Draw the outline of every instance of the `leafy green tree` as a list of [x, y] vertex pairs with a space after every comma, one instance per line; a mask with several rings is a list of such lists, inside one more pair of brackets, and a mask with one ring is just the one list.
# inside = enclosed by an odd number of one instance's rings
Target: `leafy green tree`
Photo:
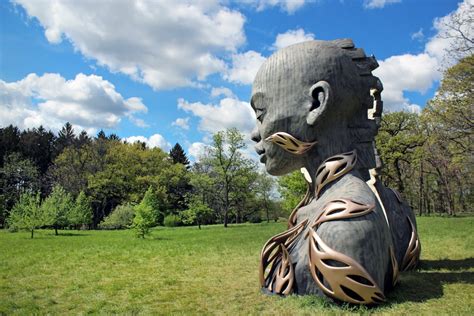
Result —
[[93, 215], [92, 208], [91, 208], [89, 199], [82, 190], [77, 197], [68, 217], [69, 217], [69, 223], [72, 225], [77, 227], [83, 225], [90, 225], [92, 221]]
[[139, 204], [134, 207], [135, 215], [133, 220], [132, 227], [135, 231], [137, 237], [144, 238], [148, 234], [151, 227], [155, 225], [156, 221], [156, 212], [153, 208], [154, 200], [154, 193], [152, 188], [150, 187], [146, 192], [142, 200]]
[[11, 211], [10, 215], [8, 219], [8, 224], [11, 229], [25, 229], [31, 232], [31, 238], [35, 237], [34, 236], [34, 230], [39, 228], [47, 223], [48, 218], [43, 209], [40, 205], [40, 197], [39, 193], [34, 194], [30, 192], [26, 192], [21, 195], [18, 201], [14, 206]]
[[73, 206], [73, 200], [70, 194], [65, 191], [62, 187], [57, 185], [53, 189], [51, 193], [43, 202], [41, 206], [44, 212], [47, 216], [47, 225], [52, 226], [55, 230], [55, 235], [58, 235], [58, 229], [63, 228], [71, 223], [69, 219]]
[[307, 185], [305, 181], [304, 177], [300, 171], [295, 171], [291, 173], [278, 178], [278, 183], [279, 185], [278, 190], [282, 198], [282, 207], [285, 213], [290, 214], [291, 212], [303, 198], [307, 189]]
[[241, 167], [245, 160], [242, 156], [241, 151], [245, 146], [243, 140], [243, 136], [237, 129], [233, 128], [225, 131], [220, 131], [213, 135], [213, 143], [210, 149], [208, 159], [210, 164], [212, 165], [216, 183], [218, 187], [217, 193], [221, 203], [223, 211], [223, 217], [224, 227], [228, 227], [229, 217], [229, 211], [231, 210], [233, 186], [235, 186], [237, 177], [240, 171]]
[[213, 212], [211, 208], [206, 204], [202, 202], [199, 198], [193, 198], [190, 202], [187, 210], [183, 211], [181, 214], [181, 221], [186, 225], [190, 225], [197, 224], [200, 230], [202, 224], [206, 223], [212, 218]]
[[257, 195], [261, 201], [261, 204], [265, 212], [267, 221], [268, 223], [270, 220], [270, 213], [273, 208], [272, 207], [271, 199], [272, 193], [274, 189], [275, 184], [275, 180], [264, 172], [260, 172], [258, 175], [255, 187]]
[[99, 227], [105, 229], [119, 229], [130, 228], [132, 224], [135, 215], [135, 211], [133, 206], [129, 203], [125, 203], [117, 206], [100, 224]]

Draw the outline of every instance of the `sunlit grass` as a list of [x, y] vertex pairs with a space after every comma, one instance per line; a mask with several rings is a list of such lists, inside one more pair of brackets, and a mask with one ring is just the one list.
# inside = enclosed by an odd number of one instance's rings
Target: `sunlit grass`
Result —
[[236, 225], [226, 229], [220, 226], [205, 226], [201, 231], [194, 227], [169, 229], [163, 228], [155, 229], [150, 237], [144, 240], [136, 239], [131, 231], [63, 231], [61, 236], [54, 236], [52, 231], [39, 231], [32, 240], [27, 233], [0, 232], [0, 314], [75, 314], [79, 313], [162, 314], [263, 314], [272, 315], [361, 313], [404, 314], [472, 314], [474, 307], [474, 256], [473, 217], [459, 218], [420, 217], [418, 223], [422, 245], [423, 263], [419, 271], [404, 274], [398, 287], [389, 296], [390, 303], [376, 308], [337, 306], [320, 298], [292, 296], [286, 299], [260, 294], [258, 282], [258, 259], [261, 248], [268, 238], [286, 229], [283, 223]]

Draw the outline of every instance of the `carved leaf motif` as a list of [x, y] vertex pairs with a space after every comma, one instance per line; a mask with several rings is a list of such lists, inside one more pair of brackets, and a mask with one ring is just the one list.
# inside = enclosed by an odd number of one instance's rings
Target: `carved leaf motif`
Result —
[[309, 253], [309, 266], [313, 279], [326, 295], [347, 302], [358, 304], [370, 304], [383, 302], [385, 298], [382, 292], [370, 275], [362, 266], [353, 259], [332, 249], [324, 243], [314, 230], [310, 228]]
[[[275, 284], [283, 288], [285, 277], [291, 278], [291, 288], [288, 286], [284, 288], [282, 293], [278, 293], [285, 295], [291, 293], [294, 276], [293, 268], [290, 261], [289, 252], [292, 248], [297, 238], [301, 233], [309, 220], [305, 220], [292, 228], [271, 238], [264, 246], [261, 253], [259, 271], [260, 283], [262, 287], [267, 287], [270, 291]], [[275, 279], [277, 274], [282, 280]], [[287, 264], [291, 265], [291, 268], [285, 265]], [[279, 271], [276, 271], [278, 267]]]
[[390, 252], [392, 268], [392, 286], [394, 286], [397, 284], [399, 276], [399, 269], [398, 265], [394, 251], [393, 246], [390, 246]]
[[293, 210], [290, 215], [288, 221], [288, 229], [290, 229], [296, 225], [297, 215], [297, 211], [302, 207], [308, 204], [308, 203], [311, 198], [311, 196], [310, 185], [308, 184], [307, 190], [305, 195], [303, 198]]
[[320, 192], [324, 186], [342, 176], [347, 173], [353, 169], [357, 161], [357, 156], [355, 150], [331, 157], [324, 162], [318, 169], [316, 173], [316, 196], [318, 197]]
[[272, 284], [274, 287], [274, 292], [279, 294], [286, 295], [290, 295], [293, 289], [294, 277], [294, 268], [291, 261], [289, 254], [286, 248], [283, 244], [280, 244], [281, 260], [277, 273], [274, 274], [274, 281], [270, 284], [268, 289], [272, 291]]
[[324, 211], [321, 213], [312, 226], [316, 228], [322, 223], [327, 221], [358, 217], [369, 213], [373, 211], [375, 207], [375, 205], [362, 204], [351, 200], [345, 199], [339, 199], [328, 202], [324, 207]]
[[401, 267], [401, 271], [407, 271], [413, 269], [417, 266], [419, 259], [421, 251], [421, 245], [418, 236], [417, 231], [412, 221], [408, 215], [407, 218], [410, 224], [412, 231], [410, 240], [405, 254], [402, 263]]
[[286, 151], [295, 154], [302, 154], [306, 152], [314, 146], [317, 142], [304, 142], [297, 139], [291, 135], [287, 133], [283, 132], [278, 132], [266, 138], [265, 140], [272, 142], [279, 146]]

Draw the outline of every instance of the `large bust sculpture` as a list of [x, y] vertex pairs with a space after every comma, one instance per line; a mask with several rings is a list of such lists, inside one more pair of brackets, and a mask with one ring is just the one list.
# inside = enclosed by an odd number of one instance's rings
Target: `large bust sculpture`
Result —
[[335, 300], [358, 304], [375, 304], [385, 300], [385, 294], [397, 281], [399, 271], [414, 268], [419, 260], [420, 248], [414, 214], [396, 191], [384, 187], [377, 179], [377, 170], [381, 164], [375, 150], [374, 140], [380, 121], [382, 106], [380, 95], [382, 88], [381, 81], [370, 73], [378, 66], [374, 57], [367, 57], [362, 49], [356, 49], [350, 39], [330, 41], [309, 41], [282, 49], [266, 60], [257, 73], [252, 90], [251, 104], [257, 116], [257, 126], [252, 135], [256, 150], [269, 173], [273, 175], [281, 175], [301, 169], [309, 186], [306, 195], [289, 217], [288, 230], [270, 239], [261, 250], [260, 281], [264, 292], [282, 295], [297, 294], [310, 294], [330, 297]]

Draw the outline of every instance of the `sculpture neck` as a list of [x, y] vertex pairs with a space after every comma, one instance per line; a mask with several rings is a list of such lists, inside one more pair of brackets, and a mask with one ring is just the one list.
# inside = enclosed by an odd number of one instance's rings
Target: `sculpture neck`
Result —
[[311, 179], [310, 187], [316, 199], [320, 196], [322, 192], [327, 186], [353, 170], [357, 162], [357, 154], [355, 150], [352, 151], [329, 157], [320, 164], [318, 168], [313, 167], [316, 165], [308, 165], [306, 168]]

